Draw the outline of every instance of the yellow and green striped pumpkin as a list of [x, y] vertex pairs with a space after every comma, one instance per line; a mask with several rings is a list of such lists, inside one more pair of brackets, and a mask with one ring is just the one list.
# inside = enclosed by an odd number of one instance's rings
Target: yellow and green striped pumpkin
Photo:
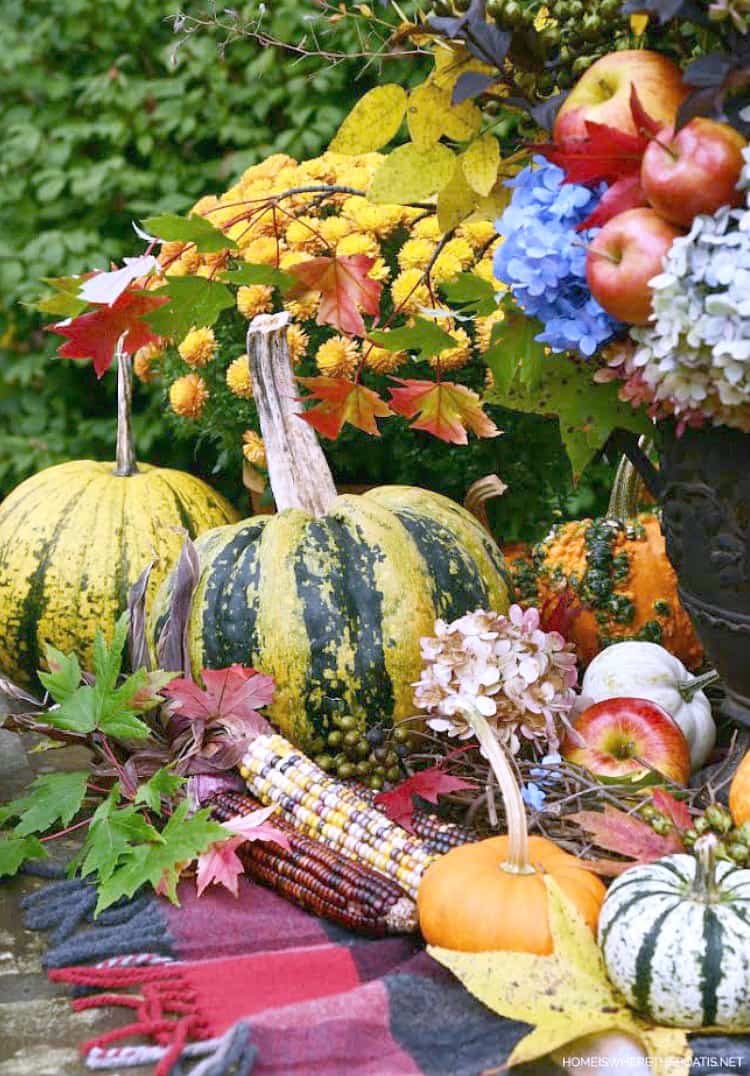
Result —
[[[394, 486], [377, 488], [361, 496], [342, 495], [318, 518], [294, 508], [213, 530], [196, 541], [202, 570], [189, 621], [189, 642], [194, 675], [203, 667], [221, 668], [237, 662], [273, 676], [277, 684], [274, 702], [267, 712], [276, 726], [297, 745], [307, 748], [327, 731], [333, 704], [339, 703], [362, 727], [414, 714], [413, 685], [420, 673], [420, 637], [432, 634], [436, 618], [451, 620], [477, 608], [507, 609], [509, 587], [502, 555], [478, 521], [463, 508], [441, 495], [410, 487]], [[154, 639], [161, 633], [170, 601], [170, 583], [163, 588], [154, 608]]]
[[[250, 366], [277, 515], [255, 517], [205, 534], [197, 542], [201, 576], [194, 594], [188, 627], [192, 672], [242, 663], [274, 677], [277, 691], [268, 716], [293, 743], [314, 753], [325, 743], [333, 712], [354, 717], [358, 731], [414, 714], [413, 685], [420, 673], [420, 637], [433, 634], [436, 618], [451, 620], [479, 607], [507, 611], [510, 583], [502, 553], [472, 514], [444, 496], [410, 487], [385, 486], [360, 495], [339, 495], [312, 427], [300, 419], [300, 405], [286, 341], [287, 315], [259, 315], [250, 325], [247, 342]], [[171, 578], [156, 599], [150, 633], [154, 650], [170, 613]]]
[[[129, 589], [150, 562], [154, 564], [149, 586], [149, 601], [177, 559], [186, 532], [193, 537], [212, 527], [237, 520], [238, 514], [227, 500], [191, 474], [135, 463], [129, 441], [129, 397], [118, 421], [118, 464], [83, 460], [54, 465], [21, 483], [0, 506], [0, 672], [23, 686], [32, 683], [48, 641], [65, 653], [75, 651], [86, 667], [97, 625], [109, 637], [117, 618], [127, 606]], [[125, 442], [124, 456], [119, 455], [122, 437]]]

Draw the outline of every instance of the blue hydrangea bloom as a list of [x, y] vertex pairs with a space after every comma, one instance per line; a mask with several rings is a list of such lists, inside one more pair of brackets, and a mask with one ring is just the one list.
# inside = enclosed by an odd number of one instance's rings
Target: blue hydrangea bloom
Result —
[[509, 287], [520, 308], [543, 323], [545, 330], [536, 337], [556, 352], [577, 350], [588, 358], [620, 327], [590, 294], [585, 275], [586, 245], [597, 233], [597, 228], [576, 233], [576, 228], [595, 207], [604, 188], [593, 189], [573, 183], [565, 184], [563, 169], [539, 157], [507, 184], [513, 188], [512, 200], [496, 224], [497, 232], [505, 238], [494, 255], [494, 276]]

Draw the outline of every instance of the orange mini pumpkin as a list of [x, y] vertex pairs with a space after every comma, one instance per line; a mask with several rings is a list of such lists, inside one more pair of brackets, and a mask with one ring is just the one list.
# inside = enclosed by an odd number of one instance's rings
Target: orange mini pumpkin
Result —
[[594, 931], [606, 890], [602, 882], [576, 859], [545, 838], [537, 836], [528, 837], [525, 811], [521, 795], [508, 760], [484, 718], [476, 712], [469, 719], [498, 780], [505, 806], [508, 834], [455, 848], [434, 862], [427, 870], [419, 888], [417, 900], [420, 928], [428, 944], [465, 952], [508, 950], [544, 955], [552, 953], [553, 944], [549, 926], [545, 873], [551, 876]]
[[729, 791], [729, 808], [734, 824], [738, 827], [750, 820], [750, 750], [744, 756], [734, 774]]

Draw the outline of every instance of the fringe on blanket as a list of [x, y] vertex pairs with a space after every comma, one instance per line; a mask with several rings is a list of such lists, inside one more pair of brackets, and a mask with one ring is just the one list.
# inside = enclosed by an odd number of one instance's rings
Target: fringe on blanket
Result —
[[89, 962], [120, 955], [135, 954], [159, 955], [172, 959], [174, 955], [173, 941], [157, 902], [143, 893], [119, 902], [103, 912], [94, 921], [93, 914], [97, 899], [95, 886], [87, 882], [75, 879], [52, 882], [23, 899], [22, 906], [26, 928], [34, 930], [51, 930], [48, 949], [43, 959], [43, 965], [50, 969]]
[[[156, 1062], [155, 1076], [179, 1076], [187, 1071], [183, 1066], [197, 1057], [203, 1058], [200, 1064], [190, 1070], [191, 1076], [245, 1076], [252, 1071], [256, 1050], [250, 1042], [250, 1025], [242, 1020], [220, 1038], [207, 1038], [206, 1022], [196, 1007], [194, 994], [171, 962], [158, 963], [114, 958], [108, 962], [92, 967], [71, 967], [51, 970], [49, 976], [51, 980], [78, 986], [104, 988], [107, 992], [73, 999], [72, 1005], [76, 1012], [103, 1007], [123, 1007], [132, 1010], [135, 1019], [125, 1026], [113, 1029], [86, 1042], [82, 1048], [88, 1068], [97, 1069], [138, 1066]], [[115, 1046], [111, 1045], [132, 1036], [142, 1036], [151, 1039], [156, 1045]], [[111, 991], [138, 986], [138, 994], [115, 993]]]

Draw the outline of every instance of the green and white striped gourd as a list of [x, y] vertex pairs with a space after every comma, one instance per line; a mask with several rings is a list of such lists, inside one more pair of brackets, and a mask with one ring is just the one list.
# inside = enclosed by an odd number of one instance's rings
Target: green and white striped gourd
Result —
[[[208, 532], [195, 543], [201, 566], [187, 631], [193, 671], [242, 663], [274, 677], [277, 691], [268, 716], [287, 738], [316, 757], [327, 746], [332, 713], [351, 715], [361, 736], [370, 727], [413, 715], [413, 686], [421, 670], [420, 637], [433, 634], [436, 618], [451, 620], [477, 608], [508, 611], [510, 582], [502, 553], [475, 517], [450, 499], [415, 487], [384, 486], [360, 496], [338, 495], [327, 462], [312, 427], [300, 418], [299, 394], [288, 353], [284, 315], [261, 315], [252, 322], [247, 338], [251, 372], [277, 514], [257, 517]], [[172, 580], [168, 580], [155, 604], [151, 636], [154, 647], [170, 611]]]
[[598, 936], [609, 978], [634, 1008], [662, 1025], [689, 1028], [716, 1027], [731, 1029], [750, 1028], [750, 871], [726, 862], [715, 863], [716, 837], [709, 833], [695, 843], [697, 858], [681, 853], [626, 870], [610, 887], [599, 918]]

